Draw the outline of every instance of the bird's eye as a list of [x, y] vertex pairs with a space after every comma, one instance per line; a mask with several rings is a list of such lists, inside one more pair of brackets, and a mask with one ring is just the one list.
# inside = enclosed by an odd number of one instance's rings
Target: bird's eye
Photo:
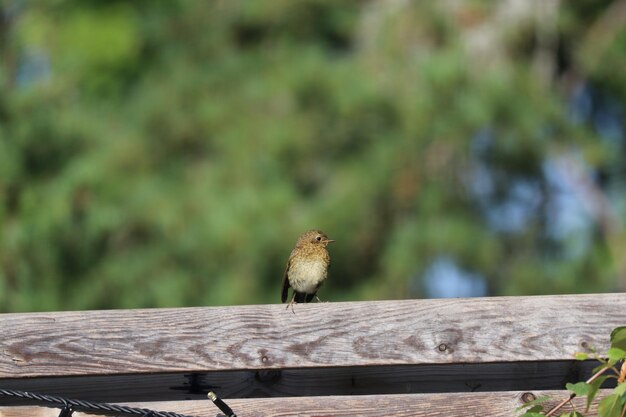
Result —
[[321, 241], [321, 236], [317, 236], [316, 239], [317, 241]]

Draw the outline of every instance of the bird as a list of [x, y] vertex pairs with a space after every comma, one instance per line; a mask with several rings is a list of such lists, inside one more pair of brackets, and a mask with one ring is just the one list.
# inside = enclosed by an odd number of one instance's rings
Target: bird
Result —
[[330, 256], [326, 248], [328, 244], [334, 242], [326, 234], [319, 230], [309, 230], [301, 235], [297, 240], [296, 244], [289, 257], [283, 278], [282, 292], [281, 299], [284, 304], [287, 300], [289, 287], [293, 288], [293, 295], [287, 309], [291, 306], [294, 313], [293, 306], [294, 303], [310, 302], [316, 295], [318, 289], [327, 277], [328, 270], [330, 266]]

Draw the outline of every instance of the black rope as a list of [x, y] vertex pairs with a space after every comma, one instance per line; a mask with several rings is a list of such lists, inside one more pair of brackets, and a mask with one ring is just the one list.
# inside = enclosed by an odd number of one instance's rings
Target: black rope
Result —
[[126, 406], [104, 403], [95, 403], [83, 400], [69, 399], [61, 397], [48, 395], [15, 390], [0, 389], [0, 396], [5, 396], [21, 398], [56, 404], [51, 407], [58, 407], [66, 410], [70, 409], [73, 411], [86, 411], [97, 414], [120, 414], [144, 416], [157, 417], [193, 417], [172, 412], [163, 412], [147, 409], [130, 407]]

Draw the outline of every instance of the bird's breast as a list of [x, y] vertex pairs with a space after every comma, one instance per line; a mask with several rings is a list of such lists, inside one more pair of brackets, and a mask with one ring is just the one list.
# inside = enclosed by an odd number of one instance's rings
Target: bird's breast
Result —
[[297, 292], [314, 293], [318, 287], [327, 277], [328, 262], [324, 259], [302, 259], [296, 260], [294, 259], [290, 266], [288, 274], [289, 283]]

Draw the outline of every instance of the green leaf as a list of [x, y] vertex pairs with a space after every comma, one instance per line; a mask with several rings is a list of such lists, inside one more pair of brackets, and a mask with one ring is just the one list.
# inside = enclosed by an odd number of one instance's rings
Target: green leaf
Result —
[[578, 360], [587, 360], [589, 357], [590, 356], [586, 353], [582, 352], [578, 352], [576, 353], [575, 354], [575, 358]]
[[618, 348], [626, 351], [626, 326], [621, 326], [623, 327], [618, 327], [613, 330], [610, 337], [611, 343], [611, 348]]
[[626, 382], [624, 382], [620, 384], [613, 390], [613, 393], [621, 397], [625, 395], [626, 393]]
[[613, 347], [608, 350], [607, 355], [610, 361], [616, 362], [625, 358], [626, 356], [626, 351], [622, 349]]
[[609, 376], [605, 375], [598, 378], [593, 382], [590, 384], [590, 388], [589, 392], [587, 396], [587, 401], [586, 408], [585, 412], [587, 412], [589, 409], [593, 400], [597, 394], [598, 391], [602, 384]]
[[531, 412], [527, 412], [523, 414], [518, 417], [544, 417], [546, 416], [542, 413]]
[[600, 417], [620, 417], [623, 403], [618, 395], [612, 394], [602, 399], [599, 404], [598, 409], [598, 413]]
[[564, 413], [559, 416], [560, 417], [584, 417], [582, 414], [576, 411], [571, 411], [573, 412]]
[[566, 384], [566, 389], [581, 397], [586, 396], [589, 394], [592, 388], [591, 385], [590, 385], [585, 382], [579, 382], [575, 384], [569, 383]]
[[540, 404], [541, 404], [549, 400], [551, 398], [548, 396], [541, 396], [520, 406], [516, 408], [516, 412], [520, 411], [523, 409], [534, 406]]
[[526, 410], [526, 413], [538, 413], [544, 410], [542, 405], [535, 405], [530, 408], [531, 409]]

